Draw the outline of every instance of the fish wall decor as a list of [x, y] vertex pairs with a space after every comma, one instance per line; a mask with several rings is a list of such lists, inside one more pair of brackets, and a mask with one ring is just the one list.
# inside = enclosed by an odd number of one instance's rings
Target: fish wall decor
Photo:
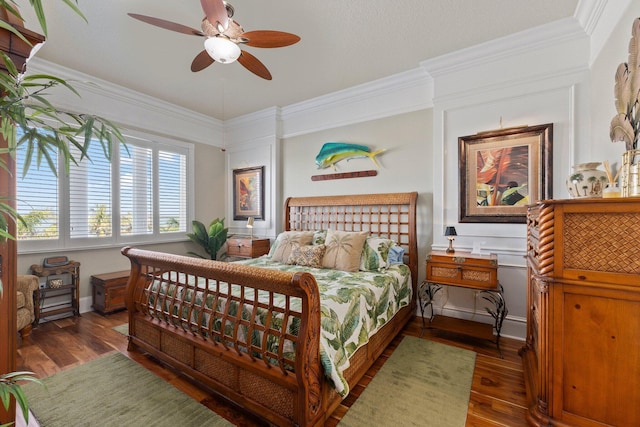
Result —
[[375, 157], [385, 151], [387, 149], [381, 149], [371, 152], [370, 148], [364, 145], [336, 142], [327, 142], [322, 147], [315, 159], [316, 164], [319, 169], [324, 169], [330, 166], [335, 169], [335, 164], [342, 160], [349, 160], [353, 158], [358, 158], [369, 157], [375, 165], [376, 167], [380, 167]]

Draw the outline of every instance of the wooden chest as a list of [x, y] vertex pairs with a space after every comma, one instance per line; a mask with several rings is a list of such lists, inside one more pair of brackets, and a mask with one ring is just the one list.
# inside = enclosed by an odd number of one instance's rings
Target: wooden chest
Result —
[[91, 280], [93, 291], [93, 309], [103, 315], [126, 308], [125, 299], [126, 286], [129, 278], [130, 270], [108, 273], [91, 276]]
[[489, 255], [475, 255], [468, 252], [457, 252], [450, 254], [443, 251], [433, 251], [427, 259], [426, 281], [433, 283], [471, 288], [483, 290], [494, 290], [498, 288], [497, 271], [498, 266], [497, 255], [493, 254]]
[[270, 247], [270, 239], [252, 239], [249, 237], [232, 237], [227, 240], [227, 255], [231, 257], [254, 258], [268, 254]]

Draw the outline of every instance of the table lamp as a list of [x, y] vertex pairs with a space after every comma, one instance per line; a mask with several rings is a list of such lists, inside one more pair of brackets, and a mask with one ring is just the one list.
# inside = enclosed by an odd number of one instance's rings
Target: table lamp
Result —
[[444, 235], [448, 238], [449, 242], [449, 245], [447, 249], [446, 248], [446, 253], [455, 253], [455, 251], [453, 247], [453, 242], [457, 234], [454, 226], [447, 226]]
[[253, 233], [254, 219], [253, 217], [249, 217], [247, 220], [246, 227], [250, 229], [251, 232], [250, 237], [252, 241], [253, 239]]

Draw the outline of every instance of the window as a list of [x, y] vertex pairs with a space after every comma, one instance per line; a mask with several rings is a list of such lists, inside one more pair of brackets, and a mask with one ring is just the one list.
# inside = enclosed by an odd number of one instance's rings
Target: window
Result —
[[[184, 240], [192, 215], [192, 145], [166, 141], [152, 141], [128, 135], [126, 145], [115, 144], [111, 162], [105, 158], [102, 145], [98, 142], [92, 143], [88, 151], [89, 158], [71, 166], [68, 175], [57, 156], [52, 159], [60, 172], [57, 177], [44, 162], [38, 169], [35, 156], [24, 179], [22, 174], [26, 148], [20, 145], [17, 152], [17, 210], [26, 222], [18, 226], [19, 252], [30, 252], [60, 249], [70, 249], [149, 242]], [[74, 151], [74, 157], [79, 158], [79, 151]]]

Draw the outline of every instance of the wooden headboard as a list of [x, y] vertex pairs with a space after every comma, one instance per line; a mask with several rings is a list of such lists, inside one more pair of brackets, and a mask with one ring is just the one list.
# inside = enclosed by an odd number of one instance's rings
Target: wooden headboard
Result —
[[416, 214], [417, 192], [401, 193], [372, 194], [306, 197], [291, 197], [286, 199], [284, 207], [284, 231], [297, 230], [318, 230], [331, 229], [349, 231], [369, 231], [371, 235], [394, 240], [399, 245], [405, 249], [405, 263], [410, 266], [414, 290], [416, 289], [418, 277], [418, 264], [416, 222]]

